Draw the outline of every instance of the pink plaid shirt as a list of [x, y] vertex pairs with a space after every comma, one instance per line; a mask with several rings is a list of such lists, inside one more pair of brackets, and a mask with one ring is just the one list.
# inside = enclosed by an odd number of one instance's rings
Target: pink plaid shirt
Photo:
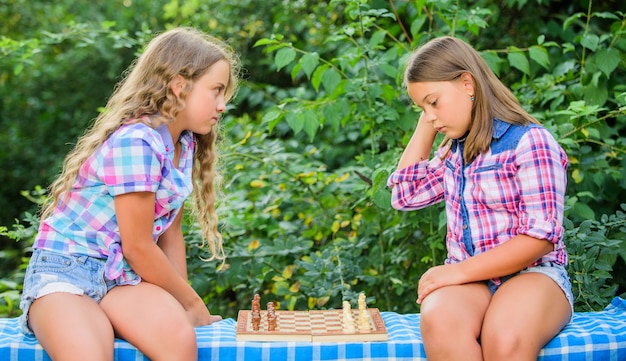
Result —
[[554, 250], [529, 266], [550, 262], [567, 265], [567, 256], [563, 240], [563, 227], [564, 197], [567, 179], [566, 170], [568, 162], [566, 154], [546, 128], [537, 125], [517, 126], [495, 119], [493, 139], [489, 151], [479, 155], [471, 164], [465, 164], [463, 157], [464, 140], [453, 140], [449, 153], [446, 148], [437, 150], [433, 159], [423, 161], [392, 173], [388, 180], [388, 185], [392, 190], [392, 207], [401, 210], [412, 210], [419, 209], [446, 200], [447, 229], [446, 243], [448, 254], [446, 263], [456, 263], [493, 248], [519, 234], [547, 240], [554, 244]]

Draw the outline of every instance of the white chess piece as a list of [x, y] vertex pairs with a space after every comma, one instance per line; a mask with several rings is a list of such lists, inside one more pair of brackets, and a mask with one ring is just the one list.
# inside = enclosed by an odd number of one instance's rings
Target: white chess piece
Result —
[[343, 327], [343, 331], [347, 333], [351, 333], [355, 332], [356, 329], [354, 323], [354, 319], [352, 315], [351, 306], [349, 302], [347, 301], [343, 301], [343, 321], [342, 323]]
[[358, 322], [358, 326], [359, 330], [371, 330], [370, 317], [367, 311], [365, 294], [361, 293], [358, 298], [359, 313]]

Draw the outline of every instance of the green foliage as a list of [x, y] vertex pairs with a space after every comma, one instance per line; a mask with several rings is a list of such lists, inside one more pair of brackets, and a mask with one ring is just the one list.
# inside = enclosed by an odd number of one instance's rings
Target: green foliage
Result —
[[[254, 46], [262, 46], [272, 57], [275, 70], [290, 74], [298, 89], [264, 112], [261, 121], [275, 136], [296, 138], [302, 153], [307, 153], [305, 144], [332, 144], [317, 149], [329, 170], [351, 174], [357, 184], [349, 188], [361, 194], [342, 194], [344, 206], [359, 212], [362, 206], [368, 209], [358, 221], [376, 227], [358, 231], [357, 239], [323, 234], [324, 238], [314, 243], [310, 254], [293, 263], [288, 259], [290, 287], [297, 285], [298, 297], [309, 295], [308, 307], [337, 307], [341, 299], [353, 297], [352, 290], [366, 290], [379, 307], [405, 312], [414, 309], [405, 302], [388, 302], [390, 293], [405, 301], [414, 297], [414, 284], [425, 267], [442, 261], [445, 220], [439, 208], [419, 215], [426, 218], [423, 223], [393, 214], [389, 207], [385, 181], [417, 118], [400, 89], [404, 62], [413, 47], [428, 40], [423, 31], [437, 35], [477, 36], [487, 23], [476, 21], [471, 14], [492, 15], [491, 10], [476, 6], [465, 12], [445, 2], [432, 2], [418, 10], [409, 34], [394, 27], [395, 17], [391, 10], [373, 8], [365, 1], [333, 1], [341, 5], [349, 22], [329, 36], [327, 41], [340, 51], [321, 57], [317, 47], [298, 46], [280, 33], [258, 40]], [[523, 105], [553, 132], [570, 156], [570, 184], [567, 216], [575, 222], [597, 222], [595, 208], [601, 215], [614, 210], [620, 203], [614, 192], [624, 194], [625, 182], [623, 170], [625, 145], [622, 129], [626, 123], [623, 91], [620, 83], [624, 76], [614, 76], [623, 50], [622, 28], [625, 21], [623, 13], [610, 14], [587, 12], [569, 18], [587, 18], [582, 36], [568, 39], [564, 42], [547, 41], [545, 35], [537, 35], [535, 44], [522, 48], [511, 45], [501, 49], [483, 50], [483, 54], [496, 73], [518, 74], [507, 76]], [[577, 307], [581, 309], [601, 308], [615, 293], [617, 286], [608, 283], [612, 275], [593, 281], [604, 291], [594, 295], [577, 290]], [[287, 281], [277, 273], [265, 275], [269, 296], [286, 300], [290, 308], [295, 303], [292, 295], [274, 291], [274, 287]], [[324, 220], [328, 214], [342, 213], [323, 204], [318, 204], [309, 211]], [[608, 35], [594, 37], [590, 33], [601, 32], [607, 18], [617, 31]], [[588, 230], [584, 226], [570, 229], [568, 235], [574, 240], [584, 236]], [[573, 241], [573, 259], [577, 260], [590, 244], [578, 245]], [[574, 21], [565, 21], [561, 33], [564, 38], [575, 25]], [[416, 233], [393, 234], [390, 230], [404, 226]], [[604, 252], [611, 255], [609, 266], [615, 262], [618, 253], [610, 247]], [[592, 285], [591, 278], [576, 280], [577, 285]], [[246, 292], [244, 300], [249, 299], [257, 289]], [[263, 192], [264, 200], [272, 199], [272, 193]], [[416, 249], [432, 250], [432, 256], [427, 252], [412, 252]], [[420, 17], [422, 11], [429, 14], [427, 21]], [[573, 272], [579, 272], [578, 263], [573, 263]], [[600, 239], [608, 245], [614, 245], [613, 241]], [[304, 273], [302, 279], [297, 278], [299, 270]], [[344, 140], [349, 140], [352, 146], [345, 146]], [[306, 235], [306, 226], [298, 231]], [[602, 273], [594, 269], [594, 278]], [[593, 179], [582, 185], [585, 177]], [[337, 159], [337, 148], [343, 150]]]
[[[169, 26], [192, 25], [228, 40], [240, 52], [246, 71], [245, 83], [223, 123], [222, 170], [225, 184], [219, 207], [228, 258], [223, 265], [205, 261], [198, 229], [191, 214], [187, 215], [188, 266], [191, 284], [204, 298], [213, 313], [235, 318], [238, 309], [247, 308], [254, 293], [260, 293], [265, 301], [274, 300], [284, 309], [335, 308], [364, 291], [371, 306], [403, 313], [416, 312], [416, 281], [428, 267], [444, 262], [446, 222], [442, 204], [411, 213], [391, 210], [386, 183], [419, 118], [402, 87], [404, 63], [412, 50], [435, 36], [453, 35], [471, 42], [519, 99], [523, 106], [552, 131], [569, 156], [565, 238], [570, 256], [570, 268], [578, 311], [602, 309], [626, 284], [626, 280], [616, 272], [616, 263], [626, 259], [623, 202], [626, 192], [626, 133], [625, 14], [600, 1], [570, 5], [564, 10], [548, 1], [508, 1], [504, 3], [434, 0], [396, 1], [371, 0], [283, 1], [280, 6], [252, 0], [225, 3], [219, 0], [150, 2], [135, 0], [121, 8], [106, 3], [74, 16], [74, 2], [49, 4], [12, 0], [21, 10], [0, 9], [7, 21], [1, 24], [0, 100], [0, 139], [6, 146], [0, 150], [0, 164], [6, 171], [0, 209], [5, 212], [18, 203], [31, 205], [43, 191], [19, 195], [19, 191], [50, 182], [71, 143], [89, 123], [146, 37]], [[11, 247], [0, 254], [0, 315], [15, 315], [23, 270], [38, 220], [23, 207], [2, 220], [23, 219], [10, 229], [2, 229], [0, 235], [11, 239]]]
[[599, 221], [585, 220], [576, 226], [571, 222], [565, 223], [567, 229], [565, 235], [570, 258], [569, 271], [576, 297], [575, 304], [578, 311], [590, 311], [599, 310], [606, 306], [615, 295], [619, 285], [613, 281], [612, 270], [618, 256], [626, 259], [626, 212], [626, 204], [622, 204], [622, 210], [618, 210], [614, 215], [603, 215]]

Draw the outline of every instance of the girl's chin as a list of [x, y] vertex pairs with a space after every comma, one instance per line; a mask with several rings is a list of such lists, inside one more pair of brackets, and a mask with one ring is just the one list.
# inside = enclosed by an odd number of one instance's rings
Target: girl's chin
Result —
[[466, 138], [469, 132], [470, 131], [468, 131], [463, 133], [451, 132], [447, 132], [446, 135], [451, 139], [459, 140], [460, 139]]

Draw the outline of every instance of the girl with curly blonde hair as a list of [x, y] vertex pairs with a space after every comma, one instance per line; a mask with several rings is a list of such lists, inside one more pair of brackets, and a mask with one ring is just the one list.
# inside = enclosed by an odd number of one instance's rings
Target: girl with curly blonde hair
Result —
[[192, 204], [212, 259], [223, 260], [224, 256], [215, 208], [218, 179], [216, 168], [217, 154], [218, 120], [238, 88], [239, 62], [231, 48], [215, 38], [190, 28], [174, 28], [155, 37], [119, 83], [103, 111], [65, 159], [62, 172], [50, 187], [50, 199], [42, 214], [42, 220], [25, 277], [21, 306], [23, 332], [34, 334], [53, 360], [113, 360], [115, 336], [126, 339], [152, 360], [197, 360], [197, 346], [194, 327], [218, 322], [222, 317], [211, 314], [200, 297], [188, 283], [184, 240], [181, 227], [185, 200], [192, 195]]

